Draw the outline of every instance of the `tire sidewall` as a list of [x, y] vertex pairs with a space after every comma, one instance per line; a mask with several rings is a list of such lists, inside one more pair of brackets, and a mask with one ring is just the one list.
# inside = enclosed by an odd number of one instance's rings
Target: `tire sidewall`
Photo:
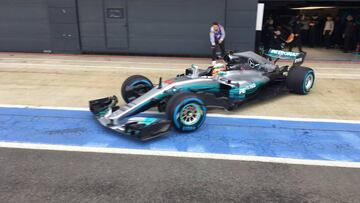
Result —
[[[172, 122], [175, 129], [182, 132], [191, 132], [196, 130], [201, 127], [204, 122], [206, 118], [206, 108], [202, 100], [196, 97], [196, 95], [183, 93], [184, 94], [172, 96], [177, 98], [172, 98], [170, 99], [168, 104], [167, 113], [169, 118]], [[193, 104], [200, 108], [201, 112], [200, 118], [197, 122], [192, 125], [187, 125], [182, 122], [180, 118], [180, 114], [184, 107], [188, 105], [189, 104]]]
[[137, 80], [128, 85], [129, 86], [131, 86], [143, 83], [149, 86], [150, 87], [154, 86], [147, 80], [143, 79], [138, 79], [140, 80]]
[[127, 103], [131, 102], [128, 97], [127, 93], [126, 92], [126, 88], [130, 86], [134, 86], [142, 83], [149, 87], [149, 89], [152, 89], [153, 87], [153, 85], [151, 81], [147, 78], [143, 76], [139, 75], [133, 75], [135, 76], [131, 76], [124, 81], [121, 88], [121, 94], [123, 98], [123, 100]]
[[[309, 93], [311, 89], [314, 85], [315, 81], [315, 74], [313, 69], [306, 67], [298, 66], [294, 66], [296, 67], [292, 67], [288, 73], [286, 81], [286, 84], [289, 90], [294, 93], [302, 95], [305, 95]], [[311, 86], [309, 89], [306, 89], [306, 82], [307, 78], [311, 75], [312, 75], [313, 79]]]
[[[314, 84], [315, 80], [315, 78], [314, 71], [312, 70], [308, 70], [303, 80], [303, 93], [305, 94], [309, 93]], [[306, 89], [306, 82], [307, 78], [311, 75], [313, 78], [313, 80], [310, 88], [308, 89]]]

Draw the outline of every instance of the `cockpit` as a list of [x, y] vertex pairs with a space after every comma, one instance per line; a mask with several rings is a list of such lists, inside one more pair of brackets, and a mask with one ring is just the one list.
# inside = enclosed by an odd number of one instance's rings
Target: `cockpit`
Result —
[[258, 55], [253, 52], [240, 52], [242, 53], [229, 54], [224, 57], [225, 64], [219, 63], [209, 67], [205, 70], [201, 70], [196, 66], [194, 64], [191, 68], [187, 69], [185, 75], [192, 78], [204, 76], [213, 76], [221, 74], [228, 71], [237, 71], [235, 70], [244, 71], [250, 71], [267, 72], [271, 72], [275, 70], [277, 66], [270, 61]]

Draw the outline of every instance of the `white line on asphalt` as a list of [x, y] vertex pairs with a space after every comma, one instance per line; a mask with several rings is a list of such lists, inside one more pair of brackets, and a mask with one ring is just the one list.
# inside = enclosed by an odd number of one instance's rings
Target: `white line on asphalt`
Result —
[[[183, 65], [190, 65], [190, 63], [179, 63], [174, 60], [172, 60], [166, 63], [160, 62], [149, 62], [129, 61], [120, 60], [116, 61], [112, 61], [88, 60], [76, 60], [62, 59], [58, 59], [40, 58], [42, 59], [37, 58], [33, 59], [34, 58], [0, 58], [0, 62], [2, 60], [16, 60], [37, 61], [59, 61], [63, 62], [63, 61], [67, 62], [82, 63], [88, 63], [113, 64], [117, 65], [122, 63], [131, 64], [152, 65], [168, 65], [172, 66]], [[360, 70], [359, 68], [355, 67], [340, 67], [336, 68], [330, 67], [314, 67], [315, 70]], [[20, 64], [34, 64], [36, 63], [20, 62], [1, 62], [4, 64], [9, 64], [13, 63]], [[210, 64], [206, 63], [196, 63], [196, 65], [207, 67]], [[76, 66], [79, 64], [66, 64], [60, 63], [58, 64], [51, 64], [54, 65], [72, 65]], [[38, 63], [44, 65], [48, 63]]]
[[347, 74], [339, 73], [316, 73], [316, 75], [327, 76], [360, 76], [360, 74], [351, 73]]
[[[109, 66], [89, 65], [80, 65], [60, 64], [45, 64], [25, 63], [21, 63], [23, 64], [15, 63], [1, 63], [0, 61], [0, 65], [5, 65], [3, 64], [15, 66], [18, 68], [20, 68], [28, 66], [33, 69], [34, 67], [43, 66], [42, 69], [58, 70], [61, 69], [70, 70], [74, 70], [74, 67], [81, 68], [86, 70], [93, 69], [100, 70], [104, 68], [111, 69], [127, 69], [150, 70], [157, 70], [155, 71], [164, 70], [170, 70], [170, 71], [174, 70], [178, 71], [180, 70], [184, 71], [184, 68], [157, 68], [145, 67], [125, 66]], [[54, 66], [58, 67], [56, 69], [52, 68], [49, 68], [49, 66]], [[5, 67], [1, 67], [0, 69], [2, 69]], [[23, 67], [18, 67], [21, 66]]]
[[77, 107], [63, 107], [45, 106], [40, 106], [24, 105], [20, 105], [4, 104], [0, 104], [0, 107], [5, 108], [20, 108], [37, 109], [54, 110], [61, 110], [78, 111], [89, 111], [89, 108]]
[[[192, 61], [189, 60], [189, 63], [180, 63], [177, 61], [169, 62], [163, 63], [165, 62], [143, 62], [135, 61], [115, 60], [85, 60], [72, 60], [64, 59], [44, 58], [39, 58], [33, 59], [35, 58], [0, 58], [0, 61], [5, 60], [15, 60], [38, 61], [56, 61], [63, 62], [68, 63], [66, 62], [83, 63], [105, 63], [103, 64], [110, 63], [115, 64], [117, 65], [122, 63], [133, 64], [152, 65], [190, 65]], [[210, 66], [210, 63], [205, 63], [201, 62], [203, 63], [195, 63], [198, 65]], [[2, 62], [5, 63], [16, 63], [23, 64], [28, 62]], [[62, 63], [57, 64], [62, 66]], [[43, 64], [45, 63], [41, 63], [39, 64]]]
[[335, 161], [319, 160], [296, 159], [292, 158], [265, 157], [261, 156], [253, 156], [237, 155], [223, 154], [201, 153], [186, 152], [168, 151], [144, 150], [135, 149], [113, 148], [90, 147], [78, 146], [55, 145], [47, 144], [18, 143], [11, 142], [0, 142], [0, 147], [5, 148], [29, 149], [40, 150], [64, 151], [77, 152], [109, 153], [114, 154], [136, 155], [169, 157], [190, 158], [212, 159], [221, 160], [250, 161], [257, 162], [273, 163], [292, 164], [299, 165], [322, 166], [337, 167], [356, 168], [360, 168], [360, 162]]
[[[62, 65], [54, 64], [36, 64], [26, 63], [22, 64], [14, 63], [5, 63], [7, 64], [15, 67], [10, 68], [13, 69], [20, 69], [24, 72], [24, 68], [32, 69], [35, 67], [33, 66], [40, 68], [38, 69], [51, 70], [69, 70], [74, 71], [76, 66], [76, 70], [82, 70], [86, 71], [90, 70], [103, 71], [119, 70], [128, 69], [137, 70], [168, 71], [175, 71], [179, 72], [184, 71], [184, 68], [173, 67], [171, 68], [159, 68], [145, 67], [123, 66], [119, 66], [115, 67], [109, 66], [87, 65], [78, 65], [60, 64]], [[347, 74], [339, 73], [316, 73], [317, 76], [321, 76], [317, 78], [324, 78], [347, 79], [356, 79], [354, 80], [360, 79], [360, 74], [351, 73]], [[56, 68], [52, 68], [48, 66], [56, 66]], [[0, 66], [0, 70], [5, 68]], [[0, 63], [1, 64], [6, 64], [4, 63]]]
[[[360, 120], [346, 120], [332, 119], [312, 118], [308, 118], [288, 117], [284, 117], [264, 116], [242, 115], [234, 115], [220, 114], [210, 113], [206, 116], [213, 117], [235, 118], [251, 119], [255, 119], [274, 120], [293, 121], [308, 122], [324, 122], [339, 123], [360, 124]], [[0, 107], [7, 108], [21, 108], [38, 109], [59, 110], [80, 111], [89, 111], [89, 108], [79, 107], [65, 107], [43, 106], [39, 106], [23, 105], [1, 104], [0, 103]], [[148, 111], [144, 113], [153, 114], [164, 114], [154, 111]]]
[[239, 115], [235, 115], [217, 114], [207, 114], [210, 115], [212, 117], [219, 117], [234, 118], [253, 119], [275, 120], [292, 121], [311, 122], [322, 122], [341, 123], [347, 123], [360, 124], [360, 120], [345, 120], [331, 119], [311, 118], [306, 118], [288, 117], [284, 117], [264, 116], [257, 116]]

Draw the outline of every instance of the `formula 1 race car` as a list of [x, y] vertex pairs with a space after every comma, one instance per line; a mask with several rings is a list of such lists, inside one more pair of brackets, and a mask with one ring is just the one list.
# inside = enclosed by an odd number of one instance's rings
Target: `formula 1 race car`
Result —
[[[121, 133], [143, 140], [154, 138], [169, 132], [172, 125], [177, 130], [183, 132], [192, 132], [201, 127], [205, 120], [208, 107], [218, 107], [228, 110], [233, 110], [246, 101], [260, 94], [267, 87], [275, 83], [280, 84], [291, 92], [302, 95], [308, 94], [314, 84], [315, 78], [314, 70], [310, 68], [301, 66], [305, 58], [305, 53], [286, 52], [277, 50], [270, 50], [264, 57], [250, 51], [227, 54], [224, 58], [225, 64], [217, 64], [204, 70], [194, 65], [190, 68], [186, 69], [184, 74], [180, 74], [173, 78], [163, 81], [159, 78], [159, 84], [154, 86], [152, 82], [144, 76], [138, 75], [131, 76], [124, 81], [121, 90], [122, 97], [127, 104], [123, 106], [117, 106], [118, 98], [115, 96], [89, 101], [91, 111], [103, 126]], [[132, 117], [153, 107], [157, 107], [159, 111], [165, 112], [167, 118], [137, 117]], [[293, 60], [292, 65], [280, 66], [275, 63], [280, 59]]]

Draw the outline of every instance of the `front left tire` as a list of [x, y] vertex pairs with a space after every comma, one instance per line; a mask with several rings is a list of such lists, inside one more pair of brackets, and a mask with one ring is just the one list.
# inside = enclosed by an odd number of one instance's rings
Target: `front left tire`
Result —
[[201, 127], [205, 120], [206, 116], [206, 108], [203, 101], [199, 98], [193, 93], [189, 92], [184, 92], [173, 95], [168, 102], [166, 108], [166, 112], [168, 119], [172, 121], [173, 127], [177, 130], [181, 132], [192, 132], [196, 130]]

